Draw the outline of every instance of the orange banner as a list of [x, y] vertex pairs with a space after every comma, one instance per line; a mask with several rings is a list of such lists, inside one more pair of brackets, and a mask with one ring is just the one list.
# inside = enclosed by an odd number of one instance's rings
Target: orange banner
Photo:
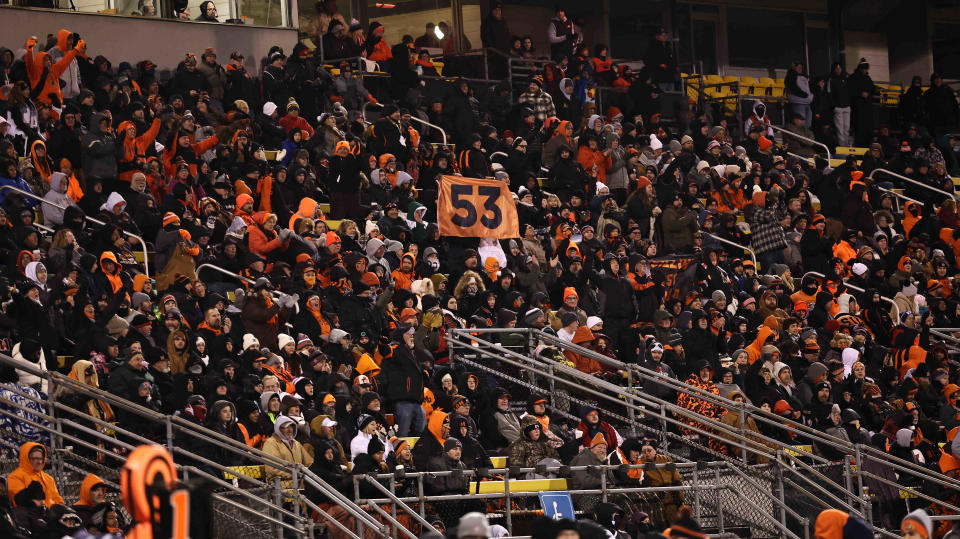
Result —
[[507, 183], [495, 180], [466, 178], [458, 176], [441, 176], [437, 210], [440, 235], [464, 237], [480, 237], [506, 239], [519, 237], [519, 222], [515, 204]]

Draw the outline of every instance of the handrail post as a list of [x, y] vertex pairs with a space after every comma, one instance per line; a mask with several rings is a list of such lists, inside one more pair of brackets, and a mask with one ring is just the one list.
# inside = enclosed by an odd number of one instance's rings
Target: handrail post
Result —
[[601, 498], [604, 503], [608, 502], [607, 485], [607, 470], [602, 468], [600, 472], [601, 474]]
[[[396, 496], [396, 483], [394, 480], [390, 480], [389, 482], [391, 497], [391, 515], [395, 522], [397, 517], [397, 505], [395, 500]], [[391, 531], [394, 537], [398, 537], [398, 531], [395, 524], [391, 523]]]
[[170, 418], [170, 415], [165, 415], [165, 423], [166, 441], [167, 449], [172, 456], [174, 453], [174, 447], [173, 440], [174, 436], [173, 429], [173, 425]]
[[[510, 483], [510, 471], [509, 467], [505, 470], [504, 477], [505, 512], [505, 518], [507, 530], [512, 534], [513, 533], [512, 526], [512, 507]], [[480, 478], [476, 478], [478, 482]]]
[[860, 444], [854, 444], [854, 457], [857, 468], [856, 472], [857, 480], [857, 497], [861, 499], [861, 503], [865, 503], [864, 508], [864, 514], [866, 514], [869, 509], [873, 509], [869, 497], [864, 498], [864, 489], [862, 472], [864, 464]]
[[[274, 477], [274, 504], [277, 509], [276, 517], [278, 520], [282, 520], [283, 516], [279, 509], [282, 505], [282, 489], [280, 477]], [[283, 527], [279, 525], [276, 525], [276, 537], [282, 537], [283, 531]]]
[[700, 472], [699, 465], [693, 469], [693, 484], [694, 501], [693, 505], [694, 511], [694, 518], [700, 521], [701, 515], [701, 511], [699, 494], [700, 490], [699, 486], [700, 480]]
[[300, 503], [298, 499], [300, 490], [299, 487], [300, 485], [298, 475], [298, 467], [294, 466], [291, 471], [292, 487], [292, 492], [294, 496], [294, 507], [293, 511], [294, 515], [299, 516]]
[[720, 466], [714, 467], [715, 485], [714, 491], [715, 497], [715, 503], [718, 521], [718, 530], [722, 535], [725, 530], [725, 525], [722, 506], [722, 500], [720, 493], [722, 489], [720, 488], [721, 482]]
[[[46, 413], [50, 416], [54, 418], [54, 423], [51, 427], [51, 440], [50, 438], [51, 449], [49, 453], [51, 454], [51, 463], [59, 477], [63, 477], [63, 458], [58, 449], [62, 448], [62, 437], [58, 435], [62, 430], [62, 425], [58, 416], [57, 418], [54, 394], [55, 392], [54, 381], [50, 378], [47, 388], [47, 408]], [[42, 421], [39, 417], [37, 421]]]
[[743, 460], [744, 464], [748, 464], [748, 458], [746, 445], [748, 444], [747, 439], [745, 425], [745, 412], [744, 407], [740, 406], [738, 410], [740, 425], [740, 436], [743, 441], [744, 445], [741, 450]]

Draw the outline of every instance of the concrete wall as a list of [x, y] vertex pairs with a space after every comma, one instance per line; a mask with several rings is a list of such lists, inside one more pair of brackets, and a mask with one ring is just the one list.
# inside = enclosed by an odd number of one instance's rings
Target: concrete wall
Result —
[[849, 74], [854, 72], [861, 58], [865, 58], [870, 65], [870, 76], [875, 81], [890, 81], [890, 61], [886, 34], [863, 32], [848, 32], [844, 33], [846, 56], [846, 70]]
[[280, 45], [289, 53], [297, 39], [297, 30], [285, 28], [270, 28], [242, 25], [213, 24], [177, 21], [168, 19], [151, 19], [82, 13], [70, 13], [42, 10], [32, 10], [12, 8], [0, 8], [0, 45], [16, 50], [21, 49], [30, 34], [41, 38], [62, 28], [78, 32], [87, 43], [89, 56], [104, 55], [116, 66], [120, 61], [138, 62], [148, 58], [163, 69], [173, 68], [183, 59], [186, 52], [191, 52], [199, 56], [206, 47], [216, 48], [221, 63], [227, 63], [231, 51], [238, 50], [246, 56], [246, 68], [253, 73], [259, 72], [259, 62], [272, 45]]

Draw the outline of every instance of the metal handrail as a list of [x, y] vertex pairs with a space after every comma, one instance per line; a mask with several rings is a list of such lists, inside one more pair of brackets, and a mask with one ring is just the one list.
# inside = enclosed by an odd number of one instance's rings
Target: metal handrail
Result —
[[[580, 355], [634, 374], [638, 374], [650, 382], [670, 387], [676, 391], [696, 394], [698, 398], [705, 399], [731, 410], [739, 410], [743, 413], [750, 413], [762, 422], [780, 428], [788, 427], [791, 431], [822, 439], [824, 443], [839, 449], [849, 449], [843, 441], [801, 424], [769, 413], [745, 403], [738, 403], [678, 380], [633, 364], [626, 364], [570, 342], [563, 341], [552, 335], [528, 328], [514, 329], [485, 328], [486, 329], [453, 330], [447, 335], [458, 336], [466, 332], [466, 339], [478, 342], [485, 342], [477, 339], [476, 334], [506, 332], [530, 332], [533, 338], [562, 349], [568, 349]], [[764, 436], [750, 434], [755, 438], [771, 442], [778, 446], [786, 447], [809, 458], [825, 460], [815, 455], [799, 451], [794, 447]], [[669, 409], [678, 406], [644, 393], [643, 398], [657, 405], [661, 403]], [[588, 376], [573, 368], [561, 366], [571, 371], [574, 376], [579, 375], [585, 380], [597, 385], [598, 379]], [[623, 387], [613, 386], [612, 390], [621, 395], [625, 393]], [[698, 416], [697, 421], [709, 423], [709, 418], [693, 413]], [[540, 362], [554, 362], [539, 355]], [[686, 415], [690, 412], [687, 408], [677, 407]], [[722, 430], [729, 430], [729, 426], [723, 424]], [[638, 396], [632, 392], [626, 392], [627, 395]]]
[[[874, 182], [872, 187], [886, 193], [890, 194], [899, 198], [907, 200], [923, 206], [925, 204], [920, 201], [893, 190], [882, 187]], [[788, 156], [794, 157], [801, 160], [805, 161], [809, 164], [813, 165], [815, 162], [812, 158], [801, 156], [792, 152], [786, 152]], [[867, 177], [872, 180], [872, 175]]]
[[[855, 285], [850, 284], [846, 281], [843, 281], [844, 285], [848, 288], [860, 293], [864, 293], [867, 291], [865, 289]], [[808, 275], [821, 279], [823, 279], [827, 276], [819, 272], [813, 271], [809, 271], [804, 274], [804, 278]], [[881, 300], [885, 301], [895, 307], [897, 307], [893, 299], [881, 295]]]
[[757, 267], [757, 261], [754, 250], [748, 246], [741, 245], [721, 237], [715, 234], [707, 232], [706, 234], [710, 237], [720, 242], [734, 247], [739, 248], [749, 253], [755, 267]]
[[907, 182], [914, 184], [918, 186], [941, 194], [945, 196], [956, 200], [960, 200], [960, 196], [955, 193], [951, 193], [941, 189], [926, 184], [889, 170], [882, 168], [873, 169], [867, 179], [874, 180], [873, 176], [877, 173], [880, 172]]
[[245, 277], [239, 274], [225, 269], [219, 266], [215, 265], [211, 263], [205, 263], [198, 266], [195, 270], [198, 276], [201, 270], [201, 269], [208, 268], [213, 270], [230, 276], [241, 280], [250, 284], [254, 284], [255, 281], [247, 277]]
[[768, 126], [775, 130], [793, 137], [823, 148], [827, 155], [828, 161], [832, 159], [832, 155], [828, 147], [824, 144], [813, 139], [797, 134], [778, 126], [771, 124]]
[[[551, 362], [552, 369], [586, 383], [611, 392], [616, 397], [578, 385], [579, 390], [615, 402], [620, 406], [625, 406], [630, 414], [646, 415], [650, 412], [645, 409], [644, 405], [660, 411], [659, 419], [707, 437], [714, 437], [719, 433], [730, 433], [733, 437], [722, 442], [738, 448], [745, 456], [747, 452], [767, 458], [774, 458], [773, 452], [766, 452], [763, 443], [770, 443], [778, 447], [789, 447], [793, 452], [798, 449], [757, 432], [752, 432], [748, 435], [743, 427], [738, 430], [718, 420], [697, 413], [689, 409], [647, 394], [639, 394], [601, 379], [583, 373], [575, 368], [559, 363]], [[530, 361], [526, 357], [505, 348], [498, 347], [476, 335], [481, 331], [471, 330], [465, 334], [469, 340], [481, 346], [469, 349], [535, 373], [539, 376], [564, 383], [573, 383], [550, 372], [535, 371], [528, 363], [519, 363], [506, 359], [505, 355], [515, 356], [523, 361]], [[454, 336], [468, 330], [452, 330], [447, 337], [447, 342], [453, 345], [463, 345]], [[673, 416], [685, 418], [703, 426], [701, 428], [677, 419]], [[827, 461], [821, 457], [804, 452], [805, 457]], [[482, 348], [482, 345], [498, 349], [496, 354]], [[730, 409], [737, 410], [737, 405], [731, 401]]]
[[[315, 487], [324, 495], [335, 500], [355, 518], [363, 521], [364, 526], [379, 530], [381, 525], [367, 513], [338, 491], [301, 465], [285, 461], [266, 453], [175, 415], [168, 415], [153, 411], [119, 397], [113, 394], [80, 382], [56, 372], [46, 372], [30, 362], [18, 360], [0, 353], [0, 363], [5, 363], [56, 384], [66, 386], [73, 391], [91, 398], [108, 402], [112, 406], [127, 410], [141, 417], [167, 426], [168, 450], [173, 454], [179, 453], [191, 459], [210, 465], [212, 461], [173, 446], [171, 438], [175, 429], [182, 434], [213, 443], [247, 459], [252, 459], [260, 465], [270, 466], [303, 478], [310, 477]], [[254, 483], [258, 481], [232, 470], [230, 472]], [[222, 467], [213, 463], [218, 469]]]
[[[46, 431], [55, 436], [84, 447], [89, 450], [123, 462], [126, 457], [100, 447], [82, 438], [62, 431], [65, 425], [72, 430], [102, 441], [107, 444], [129, 451], [135, 449], [135, 445], [130, 444], [118, 438], [107, 435], [76, 421], [31, 411], [30, 414], [47, 421], [46, 425], [18, 415], [14, 412], [16, 404], [0, 397], [0, 401], [10, 406], [11, 410], [0, 409], [0, 415], [9, 416], [12, 420], [23, 422], [39, 430]], [[83, 416], [83, 420], [108, 427], [139, 444], [151, 445], [155, 443], [118, 425], [111, 425], [85, 413], [54, 402], [55, 409], [67, 410], [79, 416]], [[256, 496], [225, 481], [192, 467], [175, 464], [179, 470], [190, 469], [222, 488], [226, 488], [234, 494], [256, 501], [262, 501]], [[6, 388], [26, 399], [44, 406], [45, 402], [32, 397], [14, 387]], [[205, 464], [227, 469], [196, 455], [180, 450], [184, 454]], [[296, 515], [279, 507], [275, 509], [289, 518], [301, 518]], [[242, 474], [236, 474], [243, 476], [244, 480], [268, 486]], [[285, 528], [298, 529], [290, 524], [284, 524]], [[247, 511], [259, 513], [251, 508], [244, 506]]]
[[[440, 131], [443, 139], [443, 144], [444, 146], [448, 145], [448, 138], [445, 130], [441, 127], [424, 120], [414, 115], [410, 115], [410, 119], [419, 123], [438, 130]], [[361, 107], [361, 119], [365, 125], [373, 125], [366, 120], [366, 110], [369, 105], [373, 105], [382, 108], [384, 104], [378, 103], [365, 102]]]
[[[563, 341], [549, 334], [528, 328], [499, 329], [495, 328], [454, 330], [448, 333], [447, 341], [460, 346], [466, 343], [452, 338], [461, 335], [469, 342], [491, 344], [478, 338], [479, 333], [528, 332], [532, 338], [563, 348], [618, 368], [626, 368], [656, 383], [671, 386], [676, 390], [694, 394], [732, 410], [740, 409], [742, 413], [748, 413], [760, 422], [780, 428], [787, 428], [819, 445], [830, 446], [856, 458], [858, 464], [863, 458], [863, 453], [875, 454], [875, 450], [867, 446], [855, 445], [794, 421], [777, 416], [745, 403], [735, 403], [711, 393], [635, 365], [628, 365], [577, 345]], [[943, 475], [879, 451], [877, 458], [881, 456], [884, 462], [895, 465], [916, 476], [960, 489], [960, 482]], [[772, 442], [781, 449], [788, 449], [805, 457], [815, 457], [777, 440], [750, 433], [751, 438]], [[567, 374], [582, 375], [582, 379], [599, 386], [591, 377], [566, 366]], [[622, 387], [615, 387], [616, 394], [622, 397], [636, 396]], [[698, 422], [714, 427], [706, 416], [699, 416]], [[509, 350], [498, 348], [499, 353], [519, 355]], [[730, 432], [729, 426], [722, 425], [721, 429]], [[484, 351], [476, 347], [470, 347], [471, 351]], [[652, 396], [644, 395], [646, 399], [655, 400]], [[627, 404], [620, 400], [620, 405]], [[686, 413], [687, 408], [680, 408]], [[684, 428], [691, 428], [684, 423]], [[549, 359], [539, 358], [545, 362]]]
[[[0, 192], [7, 190], [15, 192], [27, 197], [40, 201], [41, 203], [53, 206], [65, 211], [68, 208], [59, 204], [45, 199], [34, 194], [9, 185], [0, 186]], [[143, 266], [144, 264], [144, 273], [148, 279], [150, 278], [148, 258], [148, 249], [146, 243], [142, 237], [131, 233], [121, 229], [124, 235], [138, 240], [142, 246], [144, 257]], [[101, 226], [106, 226], [107, 223], [98, 219], [85, 215], [85, 219]]]
[[443, 139], [443, 144], [444, 146], [448, 145], [447, 139], [447, 135], [444, 129], [436, 125], [421, 119], [417, 116], [411, 115], [410, 118], [412, 120], [440, 131], [442, 135]]

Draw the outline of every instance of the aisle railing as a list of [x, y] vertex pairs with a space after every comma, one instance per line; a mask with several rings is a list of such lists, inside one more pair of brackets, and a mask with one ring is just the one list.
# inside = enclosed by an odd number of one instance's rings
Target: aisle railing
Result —
[[[496, 359], [506, 366], [521, 368], [528, 377], [549, 379], [546, 384], [551, 395], [557, 395], [557, 372], [571, 378], [564, 385], [575, 402], [578, 393], [597, 399], [607, 415], [615, 405], [640, 403], [660, 424], [658, 435], [663, 439], [686, 441], [669, 432], [668, 425], [681, 426], [698, 434], [718, 437], [739, 453], [741, 464], [746, 464], [751, 456], [769, 458], [793, 477], [790, 484], [817, 498], [827, 498], [835, 505], [841, 503], [866, 519], [870, 518], [870, 503], [856, 493], [863, 492], [863, 479], [876, 479], [861, 472], [866, 464], [894, 468], [901, 477], [892, 486], [931, 502], [937, 498], [908, 487], [906, 483], [935, 484], [945, 488], [960, 489], [960, 481], [953, 479], [867, 446], [855, 445], [804, 425], [762, 410], [746, 403], [737, 403], [680, 381], [632, 364], [623, 363], [540, 331], [529, 329], [488, 329], [452, 330], [446, 338], [457, 361], [510, 382], [526, 383], [490, 365], [486, 359]], [[749, 415], [765, 430], [782, 433], [813, 444], [809, 451], [757, 433], [734, 428], [646, 394], [641, 400], [634, 400], [635, 390], [629, 389], [635, 382], [652, 383], [711, 402], [741, 414], [740, 424], [745, 425], [745, 415]], [[497, 334], [512, 333], [526, 334], [529, 350], [545, 345], [573, 352], [625, 372], [628, 387], [614, 385], [555, 362], [538, 353], [528, 357], [486, 340]], [[817, 466], [847, 466], [847, 484], [839, 485], [822, 475]], [[826, 459], [814, 453], [814, 447], [829, 449], [846, 457], [845, 464]], [[703, 424], [703, 429], [691, 429], [688, 423], [670, 421], [668, 414]], [[635, 419], [614, 412], [633, 430], [638, 426]], [[948, 510], [960, 513], [960, 509], [944, 503]], [[604, 389], [610, 392], [600, 397], [596, 395]], [[470, 359], [477, 355], [485, 361]], [[792, 473], [801, 468], [805, 474]], [[529, 384], [533, 389], [544, 385]]]
[[[11, 191], [19, 194], [65, 211], [68, 208], [62, 205], [45, 199], [34, 194], [9, 185], [0, 186], [0, 192], [7, 191]], [[147, 244], [141, 236], [131, 233], [121, 229], [121, 232], [126, 236], [135, 239], [140, 243], [143, 250], [144, 259], [143, 263], [144, 267], [144, 273], [149, 279], [150, 275], [149, 270], [148, 251]], [[92, 222], [101, 226], [106, 226], [107, 223], [98, 219], [85, 215], [85, 220]]]
[[[158, 442], [133, 432], [119, 424], [104, 421], [72, 408], [52, 397], [61, 392], [108, 403], [113, 409], [136, 419], [139, 430], [153, 430], [178, 464], [200, 465], [207, 470], [205, 478], [251, 503], [259, 501], [276, 513], [288, 531], [312, 530], [312, 519], [298, 512], [301, 506], [317, 513], [325, 524], [336, 527], [354, 539], [364, 536], [364, 529], [378, 537], [388, 537], [386, 527], [348, 498], [302, 465], [285, 461], [211, 430], [177, 415], [162, 414], [126, 400], [58, 373], [44, 371], [33, 364], [0, 354], [0, 363], [37, 376], [48, 384], [48, 400], [37, 401], [21, 390], [3, 386], [20, 396], [34, 401], [47, 411], [39, 415], [48, 425], [24, 418], [0, 406], [0, 413], [50, 434], [53, 455], [71, 455], [63, 441], [94, 451], [104, 459], [123, 460], [122, 455], [112, 449], [131, 450], [135, 445]], [[357, 523], [357, 534], [349, 530], [306, 496], [301, 489], [282, 486], [278, 479], [271, 482], [251, 474], [244, 467], [226, 466], [184, 448], [195, 444], [211, 445], [238, 461], [251, 463], [265, 470], [274, 469], [291, 475], [291, 485], [307, 484], [345, 510]], [[241, 484], [275, 492], [274, 500], [263, 499], [223, 479], [212, 475], [210, 471], [234, 478]], [[103, 449], [84, 438], [71, 434], [71, 429], [110, 446]], [[275, 500], [293, 499], [293, 509], [288, 510]], [[63, 467], [62, 460], [54, 460], [58, 475], [62, 477]], [[4, 437], [0, 437], [8, 448], [14, 446]], [[101, 431], [114, 431], [118, 436], [111, 436]]]

